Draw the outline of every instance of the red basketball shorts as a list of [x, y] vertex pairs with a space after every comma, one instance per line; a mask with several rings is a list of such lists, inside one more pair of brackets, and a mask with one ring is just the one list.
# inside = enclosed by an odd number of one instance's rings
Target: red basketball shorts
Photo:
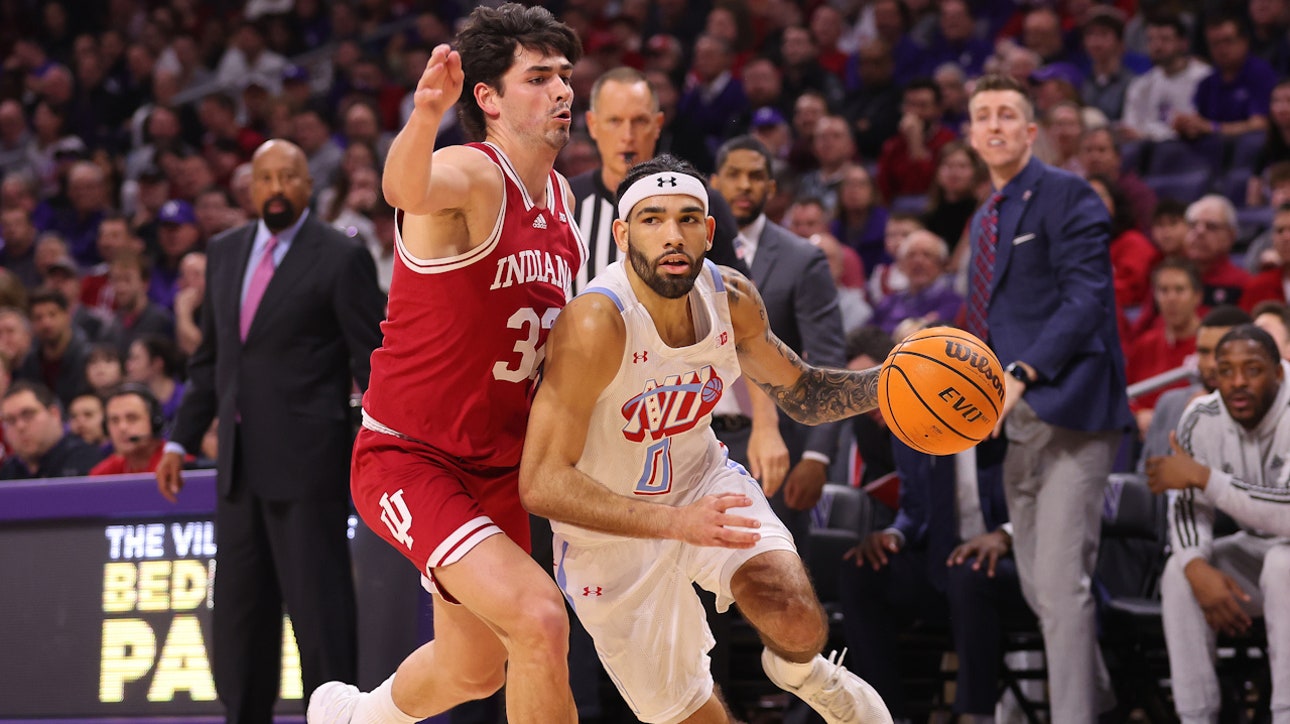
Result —
[[430, 446], [363, 427], [355, 442], [351, 471], [351, 489], [356, 508], [366, 524], [409, 559], [428, 580], [433, 581], [433, 570], [458, 561], [488, 536], [504, 533], [527, 553], [531, 551], [529, 521], [518, 495], [518, 469], [464, 465]]

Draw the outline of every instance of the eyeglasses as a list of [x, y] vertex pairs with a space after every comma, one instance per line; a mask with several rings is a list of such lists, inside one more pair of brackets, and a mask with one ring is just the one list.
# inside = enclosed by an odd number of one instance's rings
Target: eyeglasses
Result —
[[31, 423], [43, 410], [37, 407], [22, 409], [15, 415], [10, 415], [0, 416], [0, 423], [7, 427], [11, 427], [16, 426], [20, 423], [27, 424]]
[[1190, 220], [1186, 222], [1189, 229], [1200, 231], [1215, 232], [1228, 229], [1226, 224], [1219, 222], [1204, 220]]

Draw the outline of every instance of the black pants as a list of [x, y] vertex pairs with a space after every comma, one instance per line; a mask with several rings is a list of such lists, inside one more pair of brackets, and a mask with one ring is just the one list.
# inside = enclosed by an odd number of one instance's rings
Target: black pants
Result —
[[841, 595], [851, 670], [875, 687], [896, 719], [909, 716], [899, 668], [892, 664], [900, 657], [896, 637], [918, 619], [936, 627], [949, 625], [958, 661], [955, 714], [993, 714], [997, 700], [1003, 622], [1010, 616], [1024, 616], [1027, 609], [1021, 594], [1014, 561], [1009, 557], [999, 561], [994, 578], [987, 577], [984, 569], [973, 571], [970, 563], [947, 568], [944, 592], [931, 585], [926, 552], [907, 549], [889, 557], [889, 564], [876, 572], [867, 565], [859, 567], [847, 562], [841, 573]]
[[350, 510], [348, 497], [311, 498], [287, 501], [264, 500], [250, 491], [236, 478], [232, 496], [218, 500], [216, 515], [217, 556], [212, 617], [212, 674], [229, 723], [271, 724], [273, 708], [279, 693], [283, 604], [291, 618], [299, 652], [303, 684], [302, 710], [314, 688], [329, 680], [355, 682], [357, 673], [356, 606], [347, 536], [347, 520]]

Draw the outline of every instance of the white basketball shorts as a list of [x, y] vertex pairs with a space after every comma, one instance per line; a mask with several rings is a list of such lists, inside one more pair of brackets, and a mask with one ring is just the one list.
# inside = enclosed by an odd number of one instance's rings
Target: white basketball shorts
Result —
[[557, 533], [554, 539], [556, 579], [582, 624], [594, 638], [598, 655], [626, 702], [643, 723], [666, 724], [682, 721], [701, 707], [712, 696], [713, 684], [708, 653], [715, 642], [707, 624], [704, 610], [692, 582], [717, 595], [717, 609], [724, 612], [734, 600], [730, 588], [731, 577], [745, 562], [762, 553], [777, 550], [796, 551], [791, 534], [772, 511], [758, 483], [736, 464], [709, 473], [693, 498], [726, 492], [750, 495], [752, 506], [729, 509], [731, 513], [760, 520], [760, 541], [751, 549], [734, 549], [698, 546], [675, 540], [620, 538], [589, 544], [573, 543]]

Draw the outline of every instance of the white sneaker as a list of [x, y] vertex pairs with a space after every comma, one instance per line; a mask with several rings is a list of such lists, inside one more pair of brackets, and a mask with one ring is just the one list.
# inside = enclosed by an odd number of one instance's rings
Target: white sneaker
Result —
[[308, 703], [306, 719], [307, 724], [348, 724], [351, 720], [352, 715], [362, 693], [357, 687], [337, 681], [330, 681], [319, 686], [311, 695]]
[[774, 683], [781, 688], [799, 697], [824, 718], [828, 724], [892, 724], [892, 717], [881, 698], [874, 688], [842, 666], [841, 661], [845, 655], [846, 649], [840, 654], [835, 650], [823, 664], [817, 662], [809, 678], [799, 687], [793, 687], [777, 680], [773, 673], [777, 668], [767, 660], [773, 655], [769, 649], [764, 649], [762, 656], [763, 668]]

